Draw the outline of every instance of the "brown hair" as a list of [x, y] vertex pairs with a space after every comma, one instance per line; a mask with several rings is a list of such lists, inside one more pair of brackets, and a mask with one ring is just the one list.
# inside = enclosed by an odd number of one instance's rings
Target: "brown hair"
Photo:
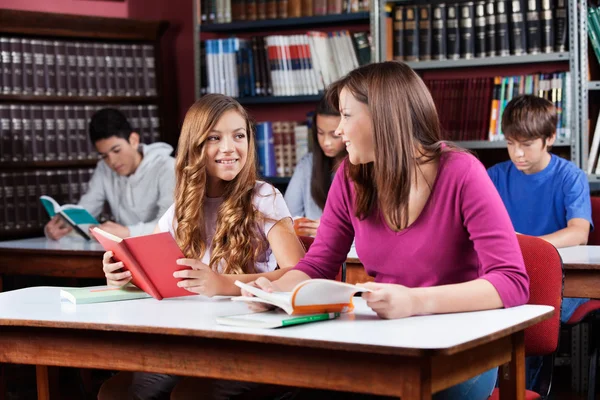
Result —
[[556, 133], [557, 119], [557, 112], [555, 107], [552, 102], [540, 97], [532, 95], [521, 95], [514, 98], [509, 102], [504, 110], [501, 123], [502, 131], [507, 139], [526, 140], [533, 140], [541, 138], [545, 144], [547, 139], [549, 139]]
[[248, 153], [246, 162], [237, 176], [225, 186], [224, 200], [218, 210], [216, 230], [212, 240], [210, 266], [216, 270], [222, 260], [226, 261], [222, 273], [242, 273], [253, 272], [255, 263], [260, 255], [266, 251], [267, 243], [260, 226], [264, 216], [255, 209], [252, 201], [257, 177], [254, 135], [251, 122], [246, 111], [237, 101], [230, 97], [217, 94], [207, 94], [194, 103], [186, 113], [179, 140], [176, 162], [175, 215], [176, 224], [175, 239], [187, 258], [201, 259], [207, 250], [204, 214], [204, 205], [207, 181], [205, 144], [210, 132], [225, 113], [231, 110], [238, 112], [246, 121], [246, 132], [248, 139]]
[[375, 159], [373, 163], [358, 165], [346, 164], [348, 176], [354, 181], [356, 191], [355, 212], [358, 218], [366, 218], [377, 207], [383, 215], [388, 226], [396, 232], [408, 226], [408, 214], [409, 194], [420, 165], [440, 157], [442, 151], [441, 128], [435, 105], [429, 91], [419, 76], [404, 63], [391, 61], [366, 65], [352, 71], [348, 75], [333, 83], [328, 96], [332, 104], [339, 104], [339, 96], [342, 89], [346, 89], [359, 101], [368, 106], [373, 123]]
[[[332, 181], [331, 175], [336, 165], [337, 160], [326, 156], [319, 144], [318, 137], [317, 116], [334, 116], [341, 117], [336, 104], [335, 108], [327, 99], [325, 94], [317, 106], [313, 117], [311, 134], [313, 142], [313, 161], [311, 179], [311, 195], [316, 204], [323, 210]], [[347, 155], [345, 147], [339, 154]]]

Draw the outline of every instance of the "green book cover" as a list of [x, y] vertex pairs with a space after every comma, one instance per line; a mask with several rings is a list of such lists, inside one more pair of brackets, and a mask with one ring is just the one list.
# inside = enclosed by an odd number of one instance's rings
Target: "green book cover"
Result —
[[306, 315], [290, 315], [279, 310], [262, 312], [219, 317], [217, 317], [217, 323], [223, 325], [256, 328], [276, 328], [327, 320], [334, 319], [340, 316], [340, 313], [325, 313]]
[[600, 62], [600, 24], [598, 18], [598, 10], [592, 6], [588, 6], [588, 35], [590, 39], [591, 44], [598, 61]]
[[87, 304], [105, 302], [139, 299], [152, 297], [140, 289], [132, 285], [128, 285], [120, 288], [105, 286], [100, 286], [80, 288], [63, 288], [60, 293], [61, 299], [65, 299], [74, 304]]

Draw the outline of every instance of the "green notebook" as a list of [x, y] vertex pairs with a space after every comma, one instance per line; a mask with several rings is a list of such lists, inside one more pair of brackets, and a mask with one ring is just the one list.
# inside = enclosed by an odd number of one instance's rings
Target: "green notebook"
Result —
[[305, 315], [290, 315], [279, 310], [228, 316], [217, 317], [216, 322], [222, 325], [248, 327], [253, 328], [276, 328], [327, 320], [334, 319], [340, 316], [340, 313], [325, 313]]
[[147, 298], [152, 297], [140, 289], [132, 285], [128, 285], [120, 288], [105, 286], [100, 286], [80, 288], [67, 288], [61, 289], [60, 293], [61, 299], [65, 299], [74, 304], [85, 304], [107, 302]]

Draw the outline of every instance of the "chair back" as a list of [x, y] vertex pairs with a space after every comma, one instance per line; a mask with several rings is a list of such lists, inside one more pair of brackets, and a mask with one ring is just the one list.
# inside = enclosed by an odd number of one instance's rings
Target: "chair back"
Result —
[[[303, 246], [307, 252], [314, 241], [314, 237], [304, 236], [298, 236]], [[346, 263], [344, 262], [341, 267], [341, 268], [336, 277], [335, 280], [345, 282], [346, 276]]]
[[558, 346], [560, 326], [560, 316], [563, 285], [563, 270], [562, 259], [554, 246], [545, 240], [536, 237], [524, 235], [517, 235], [530, 281], [530, 296], [528, 304], [545, 305], [553, 306], [555, 310], [554, 314], [551, 318], [525, 329], [525, 350], [527, 355], [548, 355], [554, 353]]
[[595, 228], [594, 230], [590, 229], [588, 240], [588, 245], [600, 245], [600, 197], [596, 197], [592, 196], [591, 198], [592, 220]]

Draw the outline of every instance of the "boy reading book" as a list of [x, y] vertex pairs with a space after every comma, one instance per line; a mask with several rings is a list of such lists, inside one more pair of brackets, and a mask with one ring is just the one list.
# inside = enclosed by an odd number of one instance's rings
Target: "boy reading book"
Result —
[[[139, 134], [132, 129], [125, 116], [118, 109], [106, 108], [98, 111], [92, 116], [89, 126], [89, 135], [102, 159], [98, 163], [88, 186], [88, 190], [81, 198], [78, 205], [89, 212], [92, 216], [97, 217], [101, 214], [105, 203], [108, 203], [115, 222], [109, 221], [99, 225], [103, 230], [121, 237], [136, 236], [151, 233], [156, 225], [159, 217], [164, 214], [173, 201], [173, 193], [175, 180], [174, 171], [174, 160], [170, 155], [174, 149], [166, 143], [141, 144]], [[58, 216], [54, 216], [45, 227], [45, 234], [48, 238], [57, 240], [69, 233], [73, 228]]]
[[[159, 221], [155, 231], [171, 234], [186, 258], [178, 260], [179, 265], [193, 268], [176, 272], [170, 278], [172, 282], [182, 278], [177, 284], [187, 291], [204, 295], [240, 295], [240, 289], [234, 284], [235, 280], [249, 282], [263, 275], [275, 280], [304, 256], [304, 250], [294, 231], [290, 214], [280, 192], [268, 183], [257, 181], [255, 141], [252, 125], [246, 112], [238, 102], [228, 96], [210, 94], [204, 96], [190, 107], [185, 117], [178, 145], [176, 173], [175, 201]], [[140, 373], [120, 373], [105, 383], [100, 390], [99, 399], [141, 398], [167, 398], [180, 378], [168, 375]], [[250, 391], [260, 386], [249, 383], [188, 379], [170, 397], [180, 399], [215, 398], [226, 393], [233, 395]], [[124, 264], [111, 259], [113, 253], [107, 252], [102, 259], [108, 285], [122, 286], [131, 280], [131, 272], [122, 270]]]

